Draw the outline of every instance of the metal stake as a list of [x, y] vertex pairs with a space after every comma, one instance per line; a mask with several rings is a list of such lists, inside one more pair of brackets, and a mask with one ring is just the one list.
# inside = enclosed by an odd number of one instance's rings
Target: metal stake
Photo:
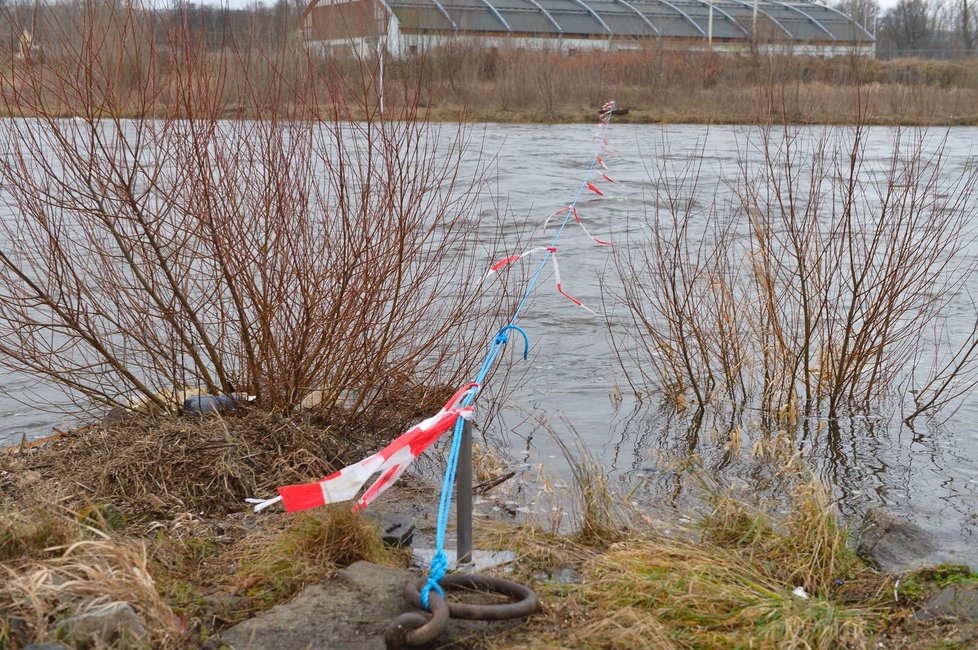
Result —
[[470, 563], [472, 558], [472, 527], [473, 493], [472, 442], [472, 425], [471, 421], [465, 421], [462, 430], [462, 437], [458, 460], [456, 488], [457, 492], [457, 560], [459, 564]]

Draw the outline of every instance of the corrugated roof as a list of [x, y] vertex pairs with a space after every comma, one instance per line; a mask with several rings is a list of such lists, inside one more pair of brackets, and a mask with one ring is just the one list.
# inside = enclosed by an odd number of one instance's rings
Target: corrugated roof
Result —
[[[640, 0], [385, 0], [404, 29], [440, 32], [448, 31], [535, 34], [543, 36], [649, 38], [661, 37], [706, 38], [711, 4], [713, 9], [713, 39], [750, 39], [755, 24], [753, 0]], [[874, 39], [867, 31], [846, 16], [827, 6], [801, 0], [757, 0], [756, 30], [759, 36], [779, 40], [834, 42], [869, 42]]]

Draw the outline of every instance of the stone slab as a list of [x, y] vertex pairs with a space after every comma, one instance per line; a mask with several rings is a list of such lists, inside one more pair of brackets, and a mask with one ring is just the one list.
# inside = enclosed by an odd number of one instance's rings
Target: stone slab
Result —
[[955, 585], [950, 585], [935, 593], [917, 613], [916, 617], [925, 620], [936, 617], [946, 616], [955, 618], [961, 621], [978, 621], [978, 588]]
[[[384, 633], [389, 623], [399, 614], [412, 610], [403, 597], [404, 586], [421, 573], [389, 568], [366, 562], [358, 562], [338, 572], [327, 581], [307, 587], [289, 602], [277, 605], [263, 614], [234, 626], [206, 644], [212, 648], [230, 648], [237, 650], [385, 650]], [[451, 619], [448, 628], [430, 644], [416, 650], [426, 650], [468, 647], [473, 639], [483, 639], [520, 624], [521, 620], [497, 621], [493, 622]], [[496, 602], [493, 596], [476, 593], [466, 593], [465, 602]]]
[[396, 569], [365, 562], [359, 562], [339, 571], [326, 582], [306, 587], [290, 602], [281, 604], [254, 618], [234, 626], [221, 635], [221, 642], [237, 650], [384, 650], [384, 630], [393, 617], [407, 609], [402, 594], [404, 585], [416, 575], [404, 569]]
[[[515, 553], [508, 551], [488, 551], [476, 549], [472, 551], [472, 562], [460, 565], [457, 561], [456, 551], [451, 549], [445, 549], [450, 569], [456, 570], [467, 573], [480, 572], [493, 568], [510, 564], [516, 560]], [[412, 554], [412, 564], [427, 571], [435, 554], [435, 549], [429, 548], [415, 548]]]
[[937, 564], [940, 560], [936, 555], [940, 547], [938, 539], [931, 533], [914, 524], [896, 517], [879, 508], [871, 508], [866, 514], [858, 537], [857, 550], [858, 555], [886, 572], [900, 572], [916, 568], [928, 564]]

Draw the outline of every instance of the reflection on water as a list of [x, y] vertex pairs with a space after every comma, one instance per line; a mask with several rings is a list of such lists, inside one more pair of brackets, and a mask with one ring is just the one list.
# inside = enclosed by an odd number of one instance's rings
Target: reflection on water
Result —
[[[685, 471], [693, 461], [727, 483], [778, 492], [777, 464], [765, 461], [782, 447], [793, 451], [837, 492], [843, 512], [855, 515], [871, 505], [882, 505], [945, 536], [973, 564], [978, 565], [978, 545], [972, 544], [978, 525], [978, 433], [972, 425], [978, 418], [978, 398], [967, 401], [940, 426], [919, 422], [912, 431], [898, 418], [857, 417], [846, 421], [802, 420], [797, 431], [778, 433], [749, 410], [696, 420], [662, 411], [655, 403], [636, 404], [609, 341], [603, 321], [571, 305], [553, 290], [552, 280], [545, 279], [521, 320], [532, 344], [529, 362], [508, 349], [503, 362], [513, 364], [515, 389], [484, 433], [515, 462], [542, 466], [551, 474], [567, 476], [565, 461], [538, 416], [562, 433], [574, 430], [585, 448], [624, 486], [636, 486], [635, 498], [681, 510], [690, 507], [696, 489]], [[611, 139], [619, 154], [609, 161], [610, 175], [618, 182], [603, 198], [585, 197], [578, 210], [594, 236], [615, 241], [621, 249], [643, 227], [654, 189], [698, 173], [699, 183], [684, 186], [691, 200], [737, 216], [741, 209], [730, 188], [743, 161], [760, 159], [756, 130], [747, 127], [657, 126], [616, 125]], [[485, 153], [496, 158], [491, 195], [485, 197], [483, 235], [488, 239], [501, 231], [517, 252], [550, 241], [535, 227], [574, 196], [591, 153], [591, 126], [490, 125], [473, 127]], [[607, 310], [611, 327], [623, 327], [622, 313], [612, 300], [617, 290], [608, 249], [594, 247], [581, 231], [570, 228], [561, 243], [561, 272], [564, 289], [598, 311]], [[0, 443], [44, 435], [62, 418], [0, 397]], [[978, 128], [955, 128], [946, 142], [947, 173], [954, 174], [973, 164]], [[866, 177], [878, 178], [890, 161], [893, 130], [871, 128], [866, 150]], [[1, 385], [11, 396], [30, 401], [61, 396], [37, 386], [28, 397], [28, 380], [7, 376]], [[963, 300], [950, 323], [968, 332], [976, 313], [972, 303]], [[496, 285], [488, 281], [482, 288], [491, 291]]]

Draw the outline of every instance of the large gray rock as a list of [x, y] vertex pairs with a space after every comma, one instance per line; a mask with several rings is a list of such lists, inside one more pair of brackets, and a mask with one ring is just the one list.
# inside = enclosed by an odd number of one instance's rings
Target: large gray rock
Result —
[[933, 594], [916, 614], [916, 618], [927, 619], [945, 616], [957, 618], [962, 621], [978, 621], [978, 588], [957, 585], [950, 585]]
[[[389, 623], [402, 612], [414, 611], [403, 598], [404, 586], [418, 575], [402, 569], [392, 569], [365, 562], [358, 562], [338, 572], [326, 582], [305, 588], [290, 602], [278, 605], [261, 615], [231, 628], [209, 643], [209, 647], [229, 646], [235, 650], [385, 650], [384, 634]], [[456, 647], [467, 639], [487, 637], [519, 624], [520, 620], [487, 622], [470, 620], [450, 619], [447, 629], [427, 647], [438, 648]], [[479, 594], [466, 594], [465, 602], [495, 602], [494, 596]]]
[[366, 562], [358, 562], [338, 572], [326, 582], [306, 587], [290, 602], [278, 605], [259, 616], [234, 626], [221, 635], [221, 641], [237, 650], [253, 649], [272, 650], [385, 650], [383, 637], [387, 624], [398, 614], [407, 609], [402, 593], [404, 585], [415, 576], [407, 570], [389, 568]]
[[857, 552], [860, 557], [887, 572], [900, 572], [915, 568], [932, 561], [939, 547], [937, 537], [918, 526], [896, 517], [879, 508], [872, 508], [866, 514], [858, 537]]
[[56, 637], [78, 648], [101, 647], [144, 647], [148, 643], [146, 630], [131, 606], [124, 602], [113, 602], [93, 608], [83, 613], [64, 620], [56, 629]]

